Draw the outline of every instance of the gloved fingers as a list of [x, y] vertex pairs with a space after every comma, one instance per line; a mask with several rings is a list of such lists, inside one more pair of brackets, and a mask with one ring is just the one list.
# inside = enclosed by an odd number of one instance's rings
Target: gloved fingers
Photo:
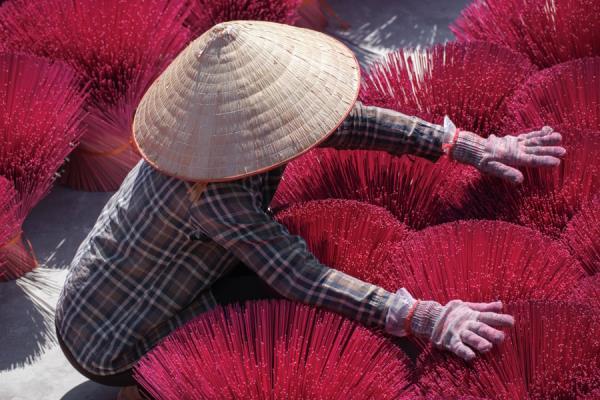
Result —
[[526, 146], [538, 146], [553, 145], [557, 145], [561, 143], [562, 139], [562, 135], [557, 132], [553, 132], [543, 136], [538, 136], [530, 138], [525, 139], [522, 143]]
[[514, 318], [510, 315], [491, 312], [481, 312], [477, 318], [477, 320], [492, 327], [512, 327], [514, 324]]
[[527, 140], [528, 139], [545, 136], [550, 134], [554, 131], [553, 130], [550, 126], [545, 126], [540, 129], [540, 130], [531, 132], [526, 134], [523, 134], [519, 135], [519, 138]]
[[490, 326], [478, 321], [472, 321], [467, 325], [467, 329], [484, 338], [490, 342], [496, 344], [500, 344], [504, 340], [505, 336], [503, 332], [493, 328]]
[[560, 160], [559, 158], [548, 155], [521, 154], [517, 159], [514, 164], [518, 166], [537, 167], [554, 167], [560, 165]]
[[562, 147], [558, 146], [533, 146], [531, 147], [525, 147], [523, 151], [528, 154], [543, 156], [542, 155], [557, 157], [562, 157], [566, 153], [566, 149]]
[[476, 358], [476, 353], [475, 355], [474, 351], [464, 344], [459, 340], [458, 340], [452, 344], [449, 350], [453, 352], [456, 355], [466, 361], [470, 361]]
[[483, 311], [498, 312], [502, 311], [503, 305], [501, 301], [494, 301], [496, 302], [485, 303], [481, 303], [467, 302], [463, 303], [468, 306], [470, 308], [477, 311]]
[[493, 345], [489, 341], [473, 332], [469, 330], [464, 330], [460, 332], [460, 337], [463, 342], [470, 347], [480, 352], [484, 353], [490, 350]]
[[524, 179], [523, 174], [517, 169], [496, 161], [491, 161], [484, 165], [481, 169], [482, 171], [494, 176], [507, 180], [515, 184], [522, 183]]

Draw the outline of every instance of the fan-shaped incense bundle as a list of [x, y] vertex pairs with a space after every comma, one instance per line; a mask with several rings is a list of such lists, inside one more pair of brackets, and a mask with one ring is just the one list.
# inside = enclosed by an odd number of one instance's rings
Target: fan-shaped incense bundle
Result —
[[408, 383], [406, 359], [402, 352], [386, 339], [337, 315], [287, 301], [261, 301], [248, 303], [242, 308], [236, 305], [217, 309], [200, 316], [170, 335], [141, 360], [136, 369], [136, 378], [153, 397], [164, 400], [197, 399], [358, 399], [397, 399]]
[[277, 214], [276, 219], [288, 228], [290, 233], [303, 237], [307, 243], [309, 250], [324, 264], [368, 282], [381, 286], [394, 291], [399, 288], [390, 287], [390, 277], [379, 265], [373, 262], [373, 256], [378, 247], [388, 242], [399, 241], [405, 238], [408, 232], [405, 226], [399, 222], [386, 209], [365, 203], [349, 200], [333, 200], [313, 201], [295, 205]]
[[586, 278], [579, 282], [572, 295], [571, 300], [579, 303], [589, 305], [596, 308], [600, 313], [600, 274], [596, 274]]
[[4, 238], [2, 251], [4, 259], [4, 268], [12, 272], [5, 274], [5, 278], [15, 278], [37, 266], [29, 248], [23, 245], [21, 234], [21, 225], [29, 212], [49, 191], [58, 169], [79, 138], [80, 131], [78, 128], [83, 114], [82, 107], [85, 97], [78, 85], [76, 74], [68, 65], [29, 55], [4, 52], [0, 54], [0, 150], [0, 175], [10, 180], [15, 190], [10, 211], [6, 215], [12, 215], [10, 223], [6, 222], [5, 228], [11, 237]]
[[537, 129], [544, 125], [557, 126], [567, 126], [573, 130], [589, 130], [600, 131], [600, 66], [600, 57], [594, 57], [571, 61], [539, 72], [531, 76], [514, 94], [507, 102], [509, 112], [506, 118], [506, 126], [515, 132], [530, 129]]
[[573, 399], [591, 392], [600, 386], [600, 320], [597, 311], [580, 305], [557, 302], [519, 302], [508, 306], [505, 311], [513, 315], [516, 321], [515, 326], [508, 333], [507, 338], [503, 344], [469, 365], [448, 353], [432, 350], [423, 353], [418, 360], [419, 377], [417, 386], [422, 393], [450, 396], [469, 395], [501, 400], [524, 399]]
[[440, 159], [435, 165], [424, 159], [414, 159], [407, 157], [395, 157], [387, 153], [371, 151], [354, 151], [326, 149], [316, 149], [290, 163], [286, 169], [271, 206], [276, 209], [296, 203], [324, 199], [346, 199], [362, 201], [385, 208], [402, 222], [414, 229], [419, 229], [432, 224], [444, 213], [440, 192], [447, 189], [444, 184], [457, 165]]
[[11, 182], [0, 176], [0, 282], [18, 278], [33, 269], [36, 265], [35, 259], [30, 249], [24, 245], [21, 235], [21, 228], [24, 218], [19, 216], [19, 211], [18, 196]]
[[511, 48], [524, 54], [536, 65], [543, 68], [571, 60], [591, 56], [600, 56], [600, 19], [597, 18], [600, 13], [600, 3], [595, 0], [476, 0], [464, 9], [459, 17], [450, 28], [459, 41], [480, 40], [497, 43]]
[[287, 24], [294, 24], [298, 18], [298, 11], [301, 4], [301, 0], [189, 0], [192, 6], [190, 14], [186, 22], [195, 37], [200, 35], [216, 24], [229, 21], [242, 20], [257, 20], [284, 23]]
[[600, 273], [600, 196], [597, 196], [592, 202], [585, 207], [570, 221], [562, 235], [562, 239], [570, 249], [572, 253], [581, 263], [590, 275]]
[[482, 175], [478, 178], [461, 181], [463, 185], [455, 184], [457, 196], [445, 197], [454, 216], [460, 218], [501, 219], [536, 229], [554, 238], [559, 238], [569, 221], [597, 195], [600, 187], [600, 164], [596, 156], [600, 148], [600, 133], [596, 131], [571, 129], [557, 125], [556, 130], [564, 135], [567, 152], [559, 167], [548, 169], [524, 168], [525, 183], [517, 187], [497, 178]]
[[73, 154], [63, 181], [72, 187], [85, 190], [102, 191], [115, 190], [132, 167], [140, 159], [130, 144], [134, 111], [146, 89], [190, 39], [190, 32], [182, 25], [189, 11], [187, 1], [165, 0], [146, 0], [132, 1], [110, 0], [41, 0], [33, 2], [24, 0], [7, 0], [0, 8], [0, 40], [7, 48], [36, 54], [66, 61], [78, 71], [84, 85], [89, 85], [91, 93], [86, 105], [89, 112], [82, 126], [84, 133], [80, 146]]
[[405, 114], [414, 115], [433, 123], [442, 124], [444, 116], [448, 115], [459, 128], [475, 132], [483, 136], [504, 132], [503, 119], [506, 113], [504, 101], [535, 69], [525, 57], [510, 50], [493, 44], [481, 42], [471, 43], [450, 43], [423, 50], [401, 50], [389, 54], [383, 61], [374, 63], [362, 86], [360, 98], [366, 104], [390, 108]]
[[574, 288], [585, 275], [583, 269], [563, 246], [533, 230], [501, 221], [459, 221], [435, 226], [413, 233], [403, 242], [391, 244], [380, 262], [384, 270], [395, 270], [395, 287], [404, 287], [417, 298], [433, 299], [443, 304], [454, 299], [477, 302], [488, 302], [496, 300], [509, 301], [536, 299], [565, 299], [570, 296]]

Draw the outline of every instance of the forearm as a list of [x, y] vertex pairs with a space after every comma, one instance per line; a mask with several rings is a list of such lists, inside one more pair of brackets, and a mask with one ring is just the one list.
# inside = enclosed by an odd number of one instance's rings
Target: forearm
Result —
[[284, 226], [275, 221], [260, 208], [261, 200], [259, 177], [252, 177], [244, 181], [238, 181], [208, 185], [201, 200], [191, 209], [191, 217], [196, 220], [199, 230], [205, 235], [233, 254], [255, 272], [280, 294], [288, 298], [328, 309], [365, 324], [383, 328], [392, 294], [379, 287], [364, 282], [321, 264], [309, 250], [301, 237], [290, 234]]
[[252, 269], [274, 289], [283, 296], [289, 299], [324, 308], [366, 325], [384, 328], [388, 309], [393, 295], [378, 286], [369, 284], [344, 273], [328, 267], [320, 263], [308, 250], [303, 240], [297, 236], [293, 236], [286, 232], [282, 232], [278, 242], [287, 243], [286, 248], [278, 251], [277, 262], [266, 265], [259, 252], [251, 252], [239, 246], [234, 250], [243, 260]]
[[337, 149], [368, 150], [381, 150], [395, 155], [406, 154], [411, 154], [419, 156], [435, 161], [443, 154], [442, 145], [448, 138], [449, 133], [442, 126], [429, 123], [418, 118], [405, 115], [395, 111], [383, 108], [371, 106], [364, 106], [361, 102], [357, 102], [347, 118], [336, 131], [323, 143], [320, 147], [332, 147]]

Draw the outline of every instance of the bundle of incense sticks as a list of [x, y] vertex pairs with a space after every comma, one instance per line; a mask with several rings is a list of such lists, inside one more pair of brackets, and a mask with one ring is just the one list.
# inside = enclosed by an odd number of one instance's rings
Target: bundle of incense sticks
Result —
[[528, 57], [537, 66], [544, 68], [574, 59], [592, 56], [600, 56], [600, 21], [597, 17], [600, 13], [600, 3], [595, 0], [554, 0], [550, 1], [510, 0], [476, 0], [464, 9], [459, 18], [449, 27], [460, 41], [481, 40], [500, 44], [520, 52]]
[[398, 399], [408, 383], [408, 371], [404, 354], [388, 340], [338, 315], [287, 301], [260, 301], [220, 308], [202, 315], [174, 332], [143, 358], [136, 367], [135, 377], [153, 397], [164, 400], [195, 399], [349, 399]]
[[508, 301], [539, 299], [566, 299], [570, 297], [575, 287], [585, 276], [584, 270], [564, 246], [531, 229], [500, 221], [458, 221], [427, 228], [419, 232], [411, 233], [404, 242], [390, 244], [383, 254], [383, 261], [374, 257], [375, 265], [382, 265], [383, 270], [394, 270], [395, 287], [405, 286], [416, 298], [433, 299], [443, 304], [454, 299], [473, 302]]
[[66, 64], [24, 54], [5, 52], [0, 54], [0, 137], [0, 174], [11, 182], [11, 188], [4, 188], [5, 193], [9, 193], [7, 203], [12, 205], [5, 215], [9, 220], [4, 227], [8, 236], [1, 241], [0, 248], [5, 279], [14, 279], [38, 265], [29, 245], [22, 237], [21, 226], [25, 218], [33, 207], [49, 192], [57, 173], [65, 158], [76, 144], [80, 134], [79, 125], [83, 116], [84, 91], [79, 88], [75, 71]]
[[215, 25], [223, 22], [239, 20], [257, 20], [275, 22], [293, 25], [299, 19], [299, 10], [302, 5], [301, 0], [189, 0], [192, 6], [190, 14], [186, 21], [186, 24], [192, 32], [194, 37], [197, 37]]
[[331, 198], [357, 200], [386, 208], [401, 222], [414, 229], [419, 229], [433, 224], [445, 213], [443, 209], [445, 205], [441, 193], [450, 188], [445, 184], [458, 165], [441, 159], [435, 165], [424, 159], [405, 157], [395, 157], [385, 152], [323, 149], [315, 149], [288, 165], [271, 205], [274, 210], [301, 202]]
[[135, 110], [142, 96], [151, 83], [189, 41], [192, 34], [182, 25], [191, 7], [187, 1], [161, 0], [122, 1], [118, 0], [80, 0], [76, 1], [44, 0], [32, 2], [25, 0], [7, 0], [0, 6], [0, 40], [7, 49], [31, 53], [67, 62], [79, 73], [81, 85], [89, 87], [90, 95], [86, 103], [87, 115], [81, 127], [83, 135], [80, 146], [74, 151], [61, 182], [80, 190], [105, 191], [116, 190], [128, 172], [140, 159], [131, 143], [132, 123]]
[[505, 99], [510, 96], [517, 87], [536, 70], [524, 56], [497, 45], [483, 42], [449, 43], [422, 50], [400, 50], [389, 54], [381, 61], [370, 66], [369, 71], [361, 88], [360, 98], [364, 103], [388, 108], [410, 115], [415, 115], [429, 122], [442, 124], [444, 116], [448, 115], [458, 128], [475, 132], [482, 136], [504, 133], [504, 118], [506, 114]]
[[570, 61], [539, 72], [531, 76], [514, 94], [507, 102], [509, 111], [505, 121], [507, 128], [515, 132], [530, 129], [537, 129], [544, 125], [557, 126], [567, 126], [574, 130], [589, 130], [600, 131], [600, 73], [600, 57], [594, 57]]
[[592, 393], [600, 388], [600, 321], [598, 311], [578, 304], [548, 301], [530, 301], [511, 304], [504, 310], [513, 315], [516, 321], [514, 328], [510, 329], [504, 343], [470, 365], [448, 354], [430, 348], [419, 357], [417, 367], [419, 376], [415, 391], [425, 394], [452, 396], [470, 395], [499, 400], [520, 399], [575, 399]]
[[290, 233], [301, 236], [305, 240], [310, 251], [324, 264], [363, 280], [384, 287], [391, 292], [399, 288], [389, 286], [397, 281], [391, 277], [392, 270], [385, 270], [380, 263], [373, 262], [378, 249], [387, 243], [404, 240], [408, 233], [408, 229], [386, 210], [377, 206], [351, 200], [330, 199], [303, 203], [292, 206], [276, 215], [276, 219], [288, 228]]

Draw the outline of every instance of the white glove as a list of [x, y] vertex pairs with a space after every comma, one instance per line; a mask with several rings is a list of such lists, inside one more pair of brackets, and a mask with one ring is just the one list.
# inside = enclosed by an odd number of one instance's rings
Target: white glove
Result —
[[450, 154], [452, 158], [460, 162], [474, 166], [481, 171], [510, 181], [514, 183], [520, 183], [524, 180], [522, 172], [513, 167], [554, 167], [560, 164], [560, 157], [564, 156], [566, 150], [560, 146], [562, 138], [560, 133], [553, 131], [551, 127], [545, 126], [540, 130], [514, 136], [509, 135], [502, 137], [492, 135], [487, 138], [480, 137], [474, 133], [466, 131], [459, 131], [456, 143], [450, 146]]
[[494, 344], [499, 344], [505, 339], [505, 334], [494, 328], [510, 327], [514, 325], [514, 320], [512, 316], [498, 313], [503, 309], [500, 301], [489, 303], [472, 303], [454, 300], [443, 306], [433, 301], [417, 301], [404, 289], [400, 289], [395, 295], [395, 300], [389, 309], [386, 321], [386, 331], [396, 336], [404, 336], [411, 333], [417, 336], [430, 340], [436, 347], [450, 351], [467, 361], [473, 360], [476, 356], [475, 350], [481, 353], [491, 350]]

